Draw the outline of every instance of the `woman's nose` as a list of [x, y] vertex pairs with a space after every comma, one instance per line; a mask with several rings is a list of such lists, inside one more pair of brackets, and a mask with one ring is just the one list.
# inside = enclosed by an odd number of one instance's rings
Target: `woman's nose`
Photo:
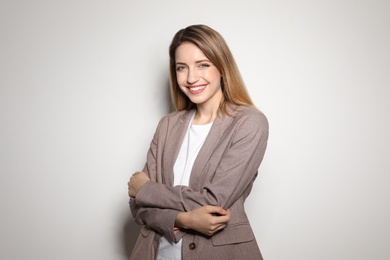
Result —
[[192, 69], [189, 69], [188, 71], [187, 78], [187, 82], [188, 84], [192, 84], [196, 83], [199, 79], [199, 75], [196, 70]]

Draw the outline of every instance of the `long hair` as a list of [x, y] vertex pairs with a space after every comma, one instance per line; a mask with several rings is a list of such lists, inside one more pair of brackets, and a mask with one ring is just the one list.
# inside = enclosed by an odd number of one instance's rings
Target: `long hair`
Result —
[[172, 101], [176, 110], [182, 110], [194, 108], [196, 106], [181, 90], [177, 82], [176, 73], [176, 50], [182, 43], [187, 42], [195, 44], [216, 67], [221, 72], [221, 87], [223, 94], [223, 98], [219, 107], [219, 111], [223, 114], [227, 114], [227, 110], [226, 107], [228, 103], [239, 105], [254, 106], [247, 91], [233, 56], [224, 39], [218, 32], [205, 25], [193, 25], [177, 31], [169, 47], [170, 65], [170, 88]]

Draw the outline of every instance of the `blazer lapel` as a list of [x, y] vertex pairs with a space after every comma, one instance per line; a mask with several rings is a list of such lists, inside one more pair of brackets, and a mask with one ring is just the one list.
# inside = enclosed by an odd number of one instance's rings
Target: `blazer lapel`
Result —
[[163, 167], [164, 171], [162, 174], [163, 177], [165, 177], [165, 185], [172, 187], [174, 182], [174, 176], [173, 169], [186, 133], [191, 117], [195, 110], [189, 110], [180, 115], [177, 121], [173, 123], [172, 128], [168, 127], [168, 131], [167, 135], [168, 135], [166, 142], [166, 147], [164, 151], [164, 155], [165, 159], [163, 160], [164, 164]]
[[[202, 173], [204, 169], [221, 138], [226, 129], [230, 124], [232, 122], [233, 118], [225, 114], [224, 118], [217, 116], [204, 143], [194, 163], [191, 174], [189, 186], [192, 188], [199, 189], [203, 182], [203, 178]], [[234, 111], [228, 111], [232, 114], [234, 114]]]

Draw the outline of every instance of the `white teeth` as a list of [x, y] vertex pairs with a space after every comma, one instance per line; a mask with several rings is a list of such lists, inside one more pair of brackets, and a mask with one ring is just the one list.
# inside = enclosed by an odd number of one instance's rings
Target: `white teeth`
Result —
[[189, 89], [192, 91], [196, 91], [200, 90], [204, 88], [204, 86], [200, 86], [202, 87], [193, 87]]

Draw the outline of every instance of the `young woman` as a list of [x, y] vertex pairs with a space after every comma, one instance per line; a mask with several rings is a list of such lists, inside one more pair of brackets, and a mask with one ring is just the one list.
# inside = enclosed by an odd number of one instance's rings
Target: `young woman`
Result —
[[143, 226], [130, 258], [146, 260], [153, 259], [202, 259], [224, 260], [229, 259], [263, 259], [244, 209], [244, 202], [251, 190], [266, 149], [268, 136], [268, 123], [265, 115], [255, 108], [247, 92], [234, 59], [224, 39], [218, 32], [204, 25], [193, 25], [179, 31], [174, 37], [169, 49], [170, 65], [171, 95], [176, 111], [162, 118], [158, 125], [147, 156], [147, 162], [143, 171], [134, 173], [128, 182], [131, 211], [136, 221]]

